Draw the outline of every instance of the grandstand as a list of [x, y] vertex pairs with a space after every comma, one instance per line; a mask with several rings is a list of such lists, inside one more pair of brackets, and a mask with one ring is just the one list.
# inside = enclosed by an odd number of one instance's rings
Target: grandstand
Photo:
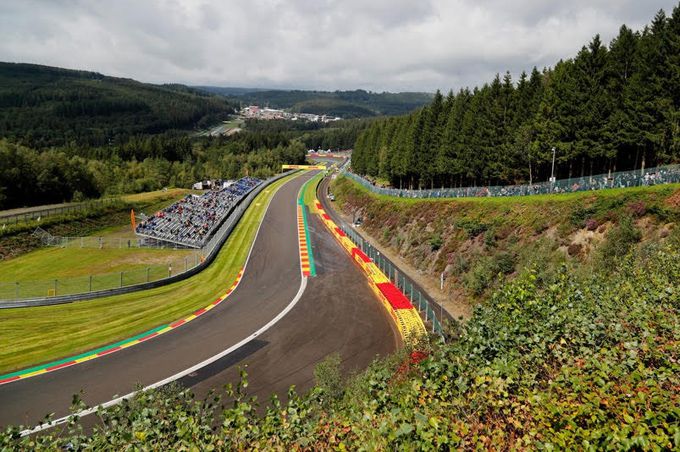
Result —
[[209, 191], [201, 195], [189, 195], [138, 224], [135, 231], [137, 235], [147, 238], [171, 243], [177, 245], [193, 248], [202, 248], [227, 217], [239, 201], [263, 181], [250, 177], [244, 177], [225, 188]]

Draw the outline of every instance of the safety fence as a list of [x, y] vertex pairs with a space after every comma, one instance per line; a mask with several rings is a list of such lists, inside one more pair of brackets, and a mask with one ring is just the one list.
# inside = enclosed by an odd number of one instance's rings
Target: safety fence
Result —
[[89, 293], [127, 287], [145, 283], [149, 283], [158, 281], [187, 272], [195, 268], [202, 262], [203, 258], [199, 253], [193, 253], [181, 256], [165, 256], [161, 258], [154, 258], [155, 261], [162, 260], [162, 264], [154, 264], [117, 272], [111, 272], [72, 277], [68, 277], [40, 280], [33, 280], [10, 282], [0, 282], [0, 300], [10, 300], [33, 299], [43, 297], [51, 297]]
[[5, 214], [0, 213], [0, 227], [4, 227], [37, 221], [56, 216], [61, 216], [102, 209], [111, 206], [121, 204], [120, 198], [106, 198], [102, 199], [80, 203], [41, 209], [25, 209], [28, 211]]
[[656, 185], [680, 182], [680, 165], [669, 165], [649, 169], [619, 172], [574, 178], [563, 179], [526, 185], [490, 186], [414, 190], [378, 187], [369, 180], [350, 171], [347, 167], [343, 167], [344, 174], [373, 192], [379, 194], [407, 198], [447, 198], [519, 196], [566, 193], [616, 188], [624, 188]]
[[[205, 246], [199, 250], [173, 251], [173, 255], [154, 259], [163, 263], [147, 266], [141, 265], [131, 270], [92, 275], [34, 281], [0, 282], [0, 308], [30, 305], [50, 304], [60, 297], [65, 302], [101, 296], [106, 296], [154, 287], [175, 282], [195, 274], [214, 259], [222, 246], [255, 197], [272, 183], [290, 174], [290, 171], [264, 181], [236, 204], [220, 227]], [[122, 248], [127, 248], [127, 238], [118, 243], [118, 239], [110, 239], [107, 245], [118, 245]], [[65, 247], [80, 247], [80, 237], [75, 240], [65, 240]], [[90, 242], [84, 240], [83, 244], [91, 244], [97, 249], [97, 236]], [[166, 249], [174, 247], [165, 243]], [[143, 246], [143, 248], [153, 248], [153, 246]], [[132, 249], [133, 240], [129, 240]], [[30, 304], [25, 301], [30, 300]]]
[[348, 238], [368, 256], [389, 279], [396, 286], [400, 289], [424, 317], [426, 322], [430, 322], [432, 326], [432, 332], [440, 335], [444, 334], [442, 323], [445, 316], [443, 307], [433, 301], [425, 294], [416, 287], [410, 279], [372, 245], [361, 237], [358, 233], [351, 228], [345, 225], [339, 225], [340, 229], [345, 233]]
[[129, 249], [134, 248], [157, 249], [171, 249], [175, 250], [188, 249], [188, 247], [174, 243], [143, 237], [120, 237], [98, 236], [66, 237], [52, 235], [40, 228], [38, 228], [34, 231], [33, 235], [41, 240], [42, 246], [47, 246], [65, 248], [115, 249]]

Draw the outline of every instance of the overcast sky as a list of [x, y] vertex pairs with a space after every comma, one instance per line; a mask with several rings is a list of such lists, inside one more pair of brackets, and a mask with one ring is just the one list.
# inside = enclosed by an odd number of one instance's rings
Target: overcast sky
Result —
[[155, 83], [172, 82], [200, 85], [321, 89], [365, 89], [377, 91], [434, 91], [478, 85], [509, 69], [516, 76], [521, 70], [553, 65], [558, 59], [571, 57], [598, 32], [607, 44], [624, 23], [635, 29], [643, 28], [662, 7], [669, 15], [679, 0], [272, 0], [0, 0], [0, 61], [27, 62], [88, 70]]

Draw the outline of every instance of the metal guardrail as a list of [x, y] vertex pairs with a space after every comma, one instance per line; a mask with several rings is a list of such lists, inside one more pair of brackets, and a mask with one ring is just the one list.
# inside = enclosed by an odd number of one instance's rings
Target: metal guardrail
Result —
[[[443, 327], [443, 323], [448, 322], [456, 325], [456, 320], [445, 310], [441, 304], [436, 302], [409, 277], [390, 260], [353, 228], [343, 221], [325, 201], [325, 197], [316, 195], [321, 201], [327, 214], [329, 214], [352, 242], [360, 248], [405, 295], [424, 317], [426, 322], [432, 323], [432, 332], [442, 336], [446, 334]], [[317, 190], [322, 189], [320, 184]]]
[[[444, 334], [442, 323], [445, 311], [441, 305], [435, 302], [428, 296], [418, 289], [411, 279], [407, 276], [376, 248], [361, 236], [353, 229], [345, 225], [341, 225], [340, 227], [353, 243], [359, 247], [404, 294], [424, 317], [426, 322], [431, 322], [432, 326], [432, 332], [440, 335]], [[435, 312], [434, 304], [439, 312]]]
[[108, 278], [105, 283], [107, 287], [102, 288], [96, 278], [91, 280], [86, 276], [84, 281], [76, 281], [71, 287], [76, 287], [78, 291], [70, 293], [62, 293], [69, 290], [68, 285], [50, 280], [42, 287], [45, 291], [46, 296], [36, 297], [21, 297], [25, 290], [20, 287], [18, 293], [16, 283], [11, 283], [4, 291], [14, 295], [9, 299], [0, 299], [0, 309], [22, 307], [52, 305], [122, 294], [159, 287], [186, 279], [200, 272], [211, 263], [256, 196], [272, 183], [293, 173], [289, 171], [269, 179], [253, 189], [249, 194], [240, 200], [212, 238], [202, 250], [203, 254], [199, 259], [198, 254], [194, 258], [186, 257], [175, 266], [165, 267], [155, 270], [142, 269], [131, 272], [114, 273], [110, 275], [97, 275]]
[[625, 188], [643, 186], [648, 186], [680, 182], [680, 165], [669, 165], [649, 169], [620, 172], [590, 176], [557, 180], [553, 182], [544, 182], [526, 185], [492, 186], [414, 190], [378, 187], [369, 180], [350, 171], [343, 166], [343, 174], [349, 177], [375, 193], [397, 197], [408, 198], [449, 198], [522, 196], [542, 194], [554, 194], [596, 190], [616, 188]]

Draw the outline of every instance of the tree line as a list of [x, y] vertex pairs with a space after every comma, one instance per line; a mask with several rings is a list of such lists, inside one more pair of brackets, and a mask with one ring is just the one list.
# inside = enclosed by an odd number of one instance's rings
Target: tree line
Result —
[[145, 158], [138, 160], [135, 155], [138, 151], [133, 142], [114, 148], [110, 156], [99, 158], [87, 158], [80, 155], [71, 155], [65, 150], [55, 150], [39, 151], [0, 139], [0, 209], [91, 199], [106, 195], [151, 191], [170, 186], [189, 187], [198, 180], [219, 178], [234, 179], [247, 175], [263, 178], [279, 173], [283, 163], [300, 164], [305, 162], [306, 148], [301, 142], [286, 140], [273, 141], [258, 148], [256, 139], [247, 140], [243, 137], [236, 137], [230, 140], [207, 139], [190, 142], [186, 137], [168, 139], [169, 147], [185, 142], [188, 153], [179, 158], [173, 158], [172, 152], [162, 153], [166, 148], [162, 135], [136, 140], [140, 147], [157, 147], [160, 151], [156, 153], [139, 152]]
[[554, 147], [556, 162], [555, 175], [559, 178], [583, 176], [620, 170], [627, 170], [680, 161], [680, 5], [669, 18], [662, 9], [642, 31], [634, 31], [624, 25], [609, 46], [604, 45], [598, 35], [573, 58], [560, 61], [552, 68], [523, 72], [515, 83], [509, 72], [482, 86], [450, 93], [445, 97], [438, 91], [430, 104], [408, 115], [376, 121], [358, 137], [352, 157], [352, 167], [356, 173], [386, 180], [398, 188], [424, 188], [523, 183], [546, 180], [551, 174]]

